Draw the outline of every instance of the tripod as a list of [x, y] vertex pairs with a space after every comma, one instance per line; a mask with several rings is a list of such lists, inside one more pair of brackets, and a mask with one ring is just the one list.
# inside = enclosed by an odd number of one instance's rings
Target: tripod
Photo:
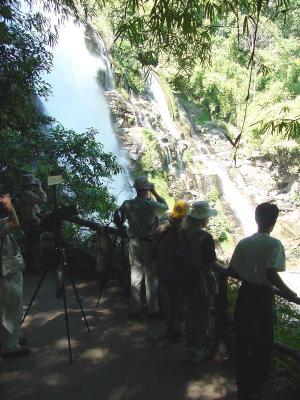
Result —
[[114, 254], [116, 248], [117, 240], [120, 235], [121, 239], [121, 244], [122, 260], [124, 269], [126, 270], [126, 266], [125, 245], [125, 241], [123, 236], [117, 231], [115, 234], [111, 248], [109, 253], [106, 270], [99, 288], [98, 298], [96, 307], [99, 307], [100, 302], [105, 286], [109, 280], [111, 276], [112, 270], [112, 262]]
[[[67, 306], [65, 284], [65, 272], [67, 273], [73, 288], [74, 293], [79, 306], [81, 311], [81, 313], [88, 331], [89, 333], [90, 331], [89, 325], [84, 312], [72, 274], [68, 265], [64, 247], [63, 246], [62, 236], [61, 229], [61, 225], [55, 230], [54, 234], [55, 248], [57, 252], [59, 259], [57, 270], [57, 283], [56, 298], [60, 298], [63, 297], [64, 311], [65, 320], [66, 326], [66, 331], [68, 343], [70, 365], [73, 361], [72, 354], [72, 350], [70, 338], [70, 332], [68, 312]], [[49, 266], [47, 266], [40, 279], [34, 292], [30, 302], [25, 312], [21, 323], [23, 323], [30, 310], [33, 303], [44, 280], [49, 270]]]

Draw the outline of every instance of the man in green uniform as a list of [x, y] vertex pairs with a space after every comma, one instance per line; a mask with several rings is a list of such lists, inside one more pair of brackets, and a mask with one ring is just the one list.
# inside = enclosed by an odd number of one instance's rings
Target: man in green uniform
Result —
[[[131, 281], [129, 311], [130, 316], [139, 316], [142, 310], [141, 293], [143, 280], [145, 279], [145, 283], [148, 312], [149, 317], [155, 316], [159, 312], [157, 293], [157, 282], [154, 276], [153, 271], [152, 239], [158, 223], [158, 217], [167, 211], [168, 207], [165, 201], [156, 191], [153, 184], [149, 182], [146, 176], [141, 176], [135, 179], [134, 188], [136, 189], [137, 195], [135, 199], [124, 201], [120, 209], [122, 221], [127, 220], [129, 226], [128, 230], [129, 244], [129, 257], [131, 269]], [[150, 193], [155, 197], [155, 202], [149, 198]]]

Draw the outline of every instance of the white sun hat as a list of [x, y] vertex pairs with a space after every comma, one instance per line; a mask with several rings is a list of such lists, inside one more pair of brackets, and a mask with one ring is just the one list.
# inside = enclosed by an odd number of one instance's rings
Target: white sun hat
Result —
[[188, 216], [197, 219], [204, 219], [212, 217], [217, 215], [217, 210], [214, 209], [209, 207], [209, 202], [207, 201], [197, 201], [192, 204], [190, 211], [189, 210]]

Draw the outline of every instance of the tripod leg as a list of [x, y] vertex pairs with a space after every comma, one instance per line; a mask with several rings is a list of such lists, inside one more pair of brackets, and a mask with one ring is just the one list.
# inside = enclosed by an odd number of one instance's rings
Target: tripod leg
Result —
[[24, 314], [22, 319], [21, 324], [22, 325], [25, 320], [25, 319], [28, 314], [35, 299], [42, 284], [47, 274], [49, 268], [45, 268], [47, 269], [43, 272], [43, 274], [40, 280], [41, 281], [39, 281], [35, 291], [34, 292], [30, 302]]
[[74, 363], [73, 362], [72, 355], [72, 351], [70, 337], [70, 333], [69, 324], [67, 306], [66, 299], [65, 286], [63, 281], [62, 286], [62, 290], [64, 306], [65, 317], [66, 327], [67, 336], [68, 342], [69, 352], [70, 364]]
[[107, 266], [107, 270], [104, 277], [102, 284], [99, 289], [99, 294], [97, 303], [97, 307], [99, 307], [99, 305], [102, 295], [104, 287], [109, 278], [112, 259], [118, 236], [118, 234], [116, 234], [114, 240], [109, 256], [108, 264]]
[[82, 307], [82, 306], [78, 293], [77, 289], [75, 285], [75, 282], [72, 275], [70, 271], [68, 271], [68, 272], [71, 282], [75, 295], [76, 298], [81, 311], [81, 313], [84, 319], [86, 327], [87, 327], [88, 332], [90, 332], [90, 330], [88, 322], [86, 318], [86, 316]]

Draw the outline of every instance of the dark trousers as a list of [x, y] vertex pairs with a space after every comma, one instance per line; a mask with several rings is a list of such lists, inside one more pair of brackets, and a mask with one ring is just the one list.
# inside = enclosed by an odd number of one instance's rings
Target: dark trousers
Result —
[[252, 395], [260, 393], [263, 387], [265, 381], [271, 369], [272, 364], [273, 342], [273, 324], [274, 320], [273, 293], [272, 289], [267, 287], [255, 285], [245, 282], [243, 282], [239, 290], [236, 306], [235, 315], [236, 343], [236, 372], [238, 391], [238, 399], [250, 399]]

